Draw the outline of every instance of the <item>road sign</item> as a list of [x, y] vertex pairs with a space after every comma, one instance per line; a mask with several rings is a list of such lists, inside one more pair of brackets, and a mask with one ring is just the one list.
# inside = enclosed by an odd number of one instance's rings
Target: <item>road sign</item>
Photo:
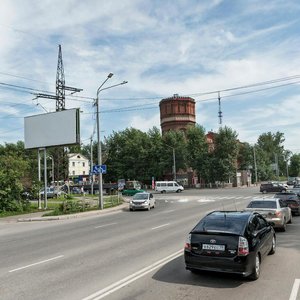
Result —
[[107, 172], [107, 165], [100, 165], [102, 166], [98, 165], [94, 165], [93, 168], [93, 174], [99, 174], [103, 173], [101, 174], [106, 174]]
[[104, 174], [108, 173], [107, 172], [107, 165], [101, 165], [101, 169], [100, 167], [101, 171], [101, 173]]

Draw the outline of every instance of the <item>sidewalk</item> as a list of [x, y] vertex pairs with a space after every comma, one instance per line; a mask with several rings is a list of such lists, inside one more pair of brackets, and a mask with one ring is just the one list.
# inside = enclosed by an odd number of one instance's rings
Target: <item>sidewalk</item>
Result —
[[1, 218], [0, 219], [0, 223], [11, 223], [24, 222], [45, 221], [51, 221], [62, 220], [78, 218], [88, 217], [91, 216], [100, 215], [117, 212], [125, 209], [128, 208], [128, 203], [124, 203], [120, 205], [111, 208], [107, 208], [102, 210], [94, 210], [85, 212], [70, 214], [56, 216], [52, 216], [42, 217], [46, 212], [47, 211], [39, 211], [39, 212], [20, 215], [12, 216]]

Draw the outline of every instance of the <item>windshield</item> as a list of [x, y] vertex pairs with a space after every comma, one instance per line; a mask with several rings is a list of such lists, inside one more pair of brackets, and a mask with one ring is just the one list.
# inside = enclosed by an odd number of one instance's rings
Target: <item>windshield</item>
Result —
[[144, 200], [148, 199], [148, 194], [146, 193], [138, 193], [134, 195], [133, 198], [135, 200]]
[[260, 201], [251, 201], [247, 207], [250, 208], [263, 208], [276, 209], [277, 207], [276, 201], [270, 201], [262, 200]]

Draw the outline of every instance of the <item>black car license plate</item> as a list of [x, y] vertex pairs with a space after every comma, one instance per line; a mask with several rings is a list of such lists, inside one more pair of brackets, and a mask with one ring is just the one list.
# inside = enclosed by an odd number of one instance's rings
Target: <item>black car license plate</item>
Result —
[[210, 250], [221, 251], [225, 251], [225, 245], [208, 244], [203, 244], [202, 247], [203, 250]]

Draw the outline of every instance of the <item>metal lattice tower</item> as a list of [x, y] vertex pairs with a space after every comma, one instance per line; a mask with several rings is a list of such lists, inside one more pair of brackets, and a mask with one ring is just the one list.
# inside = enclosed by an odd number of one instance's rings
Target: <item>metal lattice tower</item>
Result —
[[56, 111], [60, 111], [65, 110], [65, 92], [66, 90], [71, 91], [71, 95], [77, 92], [79, 92], [83, 90], [81, 89], [75, 88], [73, 87], [65, 86], [65, 80], [63, 63], [62, 56], [61, 45], [59, 45], [58, 60], [57, 70], [56, 83], [56, 95], [42, 94], [43, 93], [33, 94], [38, 98], [43, 98], [52, 99], [56, 100]]
[[65, 80], [63, 63], [62, 56], [61, 45], [59, 45], [58, 60], [57, 70], [56, 81], [56, 111], [60, 111], [65, 109]]
[[219, 120], [219, 124], [222, 125], [222, 116], [221, 105], [221, 101], [220, 92], [218, 92], [218, 98], [219, 110], [218, 114]]

